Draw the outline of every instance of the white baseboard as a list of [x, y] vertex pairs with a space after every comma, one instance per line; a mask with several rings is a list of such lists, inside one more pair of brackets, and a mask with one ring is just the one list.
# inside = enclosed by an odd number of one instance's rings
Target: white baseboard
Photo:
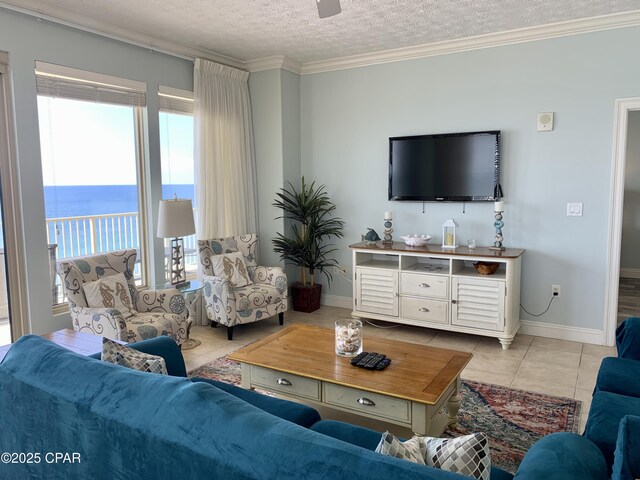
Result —
[[620, 271], [620, 277], [627, 278], [633, 278], [637, 279], [640, 278], [640, 269], [628, 268], [621, 268]]
[[523, 334], [563, 340], [567, 340], [598, 345], [605, 345], [605, 334], [603, 330], [592, 329], [580, 327], [565, 326], [547, 323], [536, 322], [528, 320], [521, 320], [521, 325], [518, 332]]
[[352, 310], [353, 306], [352, 297], [341, 296], [328, 294], [321, 294], [321, 305], [344, 308], [347, 309]]

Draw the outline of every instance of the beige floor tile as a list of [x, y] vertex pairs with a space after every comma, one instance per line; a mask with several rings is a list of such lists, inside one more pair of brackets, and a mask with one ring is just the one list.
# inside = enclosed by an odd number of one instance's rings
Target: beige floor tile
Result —
[[553, 349], [565, 351], [576, 352], [581, 353], [583, 344], [579, 342], [546, 338], [542, 337], [534, 337], [531, 346], [543, 348]]
[[572, 392], [570, 396], [573, 398], [573, 393], [577, 383], [578, 371], [578, 367], [572, 367], [538, 362], [524, 359], [516, 375], [513, 385], [517, 383], [521, 385], [528, 382], [538, 385], [548, 384], [550, 386], [569, 388]]
[[515, 374], [506, 374], [474, 369], [469, 366], [467, 366], [460, 375], [462, 379], [494, 384], [506, 386], [510, 386]]
[[581, 415], [579, 427], [578, 432], [579, 434], [583, 434], [584, 432], [588, 417], [588, 413], [582, 412]]
[[529, 346], [532, 342], [535, 337], [530, 335], [521, 334], [517, 334], [514, 338], [513, 343], [516, 343]]
[[418, 327], [406, 326], [407, 325], [391, 329], [390, 329], [386, 338], [409, 343], [415, 343], [423, 345], [429, 344], [437, 335], [431, 330]]
[[595, 386], [601, 360], [600, 356], [583, 355], [582, 358], [578, 376], [577, 388], [592, 390]]
[[577, 387], [574, 396], [575, 400], [580, 400], [582, 403], [582, 409], [581, 413], [584, 414], [585, 412], [588, 413], [590, 408], [593, 390], [589, 390], [578, 388]]
[[465, 335], [443, 332], [437, 334], [428, 344], [429, 346], [462, 351], [469, 352], [474, 352], [480, 341], [479, 337], [470, 335]]
[[527, 352], [524, 359], [533, 362], [537, 362], [572, 367], [579, 367], [580, 365], [581, 354], [578, 352], [564, 351], [553, 349], [536, 347], [532, 345]]
[[506, 358], [523, 359], [529, 348], [529, 345], [522, 343], [512, 343], [507, 350], [504, 350], [498, 340], [497, 338], [481, 338], [475, 350], [473, 351], [474, 355], [477, 353], [483, 353], [500, 356]]
[[572, 398], [576, 388], [565, 385], [554, 384], [536, 379], [528, 379], [524, 377], [519, 378], [517, 374], [511, 385], [512, 389], [513, 388], [551, 395]]
[[478, 353], [474, 351], [473, 353], [473, 357], [468, 365], [470, 369], [514, 376], [518, 370], [521, 364], [521, 360], [518, 358], [511, 358], [503, 356], [483, 353]]
[[599, 345], [585, 344], [584, 343], [582, 353], [584, 354], [601, 356], [602, 358], [611, 356], [613, 357], [617, 356], [617, 352], [616, 347], [603, 346]]

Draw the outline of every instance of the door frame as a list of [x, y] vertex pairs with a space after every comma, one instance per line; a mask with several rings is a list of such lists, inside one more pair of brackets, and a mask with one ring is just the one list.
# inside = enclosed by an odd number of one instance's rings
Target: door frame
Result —
[[604, 320], [603, 328], [605, 336], [605, 344], [612, 347], [615, 343], [615, 332], [617, 324], [622, 230], [627, 140], [628, 120], [630, 111], [640, 111], [640, 97], [616, 99], [613, 135], [613, 156], [610, 195], [610, 207], [609, 220], [606, 277], [606, 286]]
[[23, 222], [19, 192], [19, 170], [16, 153], [16, 143], [10, 76], [10, 64], [4, 61], [8, 56], [0, 54], [0, 111], [0, 173], [0, 177], [4, 215], [5, 247], [6, 269], [7, 288], [8, 292], [10, 322], [13, 341], [30, 332], [30, 317], [28, 307], [26, 275]]

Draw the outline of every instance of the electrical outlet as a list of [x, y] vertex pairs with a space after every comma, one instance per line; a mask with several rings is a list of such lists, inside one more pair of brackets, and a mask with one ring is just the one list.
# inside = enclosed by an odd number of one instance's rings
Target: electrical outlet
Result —
[[552, 296], [557, 297], [559, 298], [561, 295], [561, 289], [560, 285], [552, 285], [551, 289], [552, 293]]

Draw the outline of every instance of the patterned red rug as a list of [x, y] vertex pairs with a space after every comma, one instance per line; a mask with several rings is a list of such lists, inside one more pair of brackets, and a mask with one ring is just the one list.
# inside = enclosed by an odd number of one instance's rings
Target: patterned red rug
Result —
[[[461, 388], [461, 406], [458, 416], [458, 426], [454, 431], [449, 430], [443, 435], [451, 437], [477, 432], [485, 432], [489, 438], [492, 464], [507, 471], [514, 473], [527, 450], [540, 438], [551, 433], [564, 431], [577, 432], [579, 426], [581, 402], [573, 399], [540, 394], [501, 386], [470, 381], [463, 381]], [[200, 377], [223, 381], [237, 385], [240, 385], [240, 367], [238, 363], [223, 356], [188, 373], [190, 377]]]

